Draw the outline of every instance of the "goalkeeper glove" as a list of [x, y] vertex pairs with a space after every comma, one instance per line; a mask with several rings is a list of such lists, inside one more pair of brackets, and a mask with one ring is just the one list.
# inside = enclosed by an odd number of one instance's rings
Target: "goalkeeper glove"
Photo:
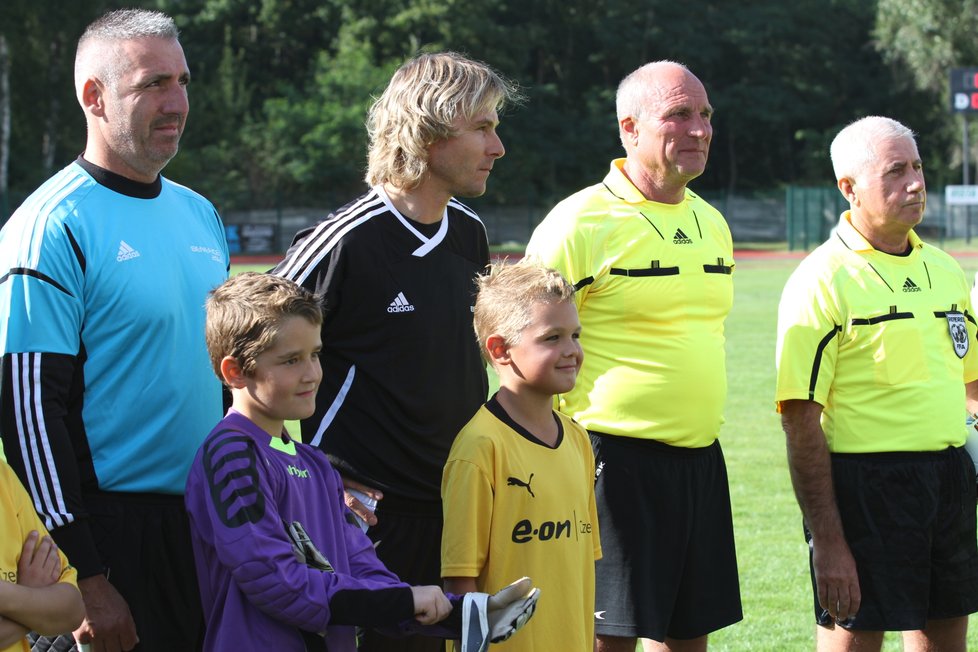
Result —
[[534, 613], [541, 590], [533, 587], [530, 578], [524, 577], [490, 596], [485, 593], [469, 593], [464, 596], [463, 603], [462, 641], [461, 652], [485, 652], [490, 642], [495, 643], [505, 641], [527, 623]]

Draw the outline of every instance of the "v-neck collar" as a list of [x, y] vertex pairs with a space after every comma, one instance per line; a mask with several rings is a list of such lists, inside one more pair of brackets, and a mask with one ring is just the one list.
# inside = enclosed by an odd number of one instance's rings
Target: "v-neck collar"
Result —
[[382, 185], [377, 185], [373, 189], [383, 201], [389, 210], [401, 223], [408, 231], [415, 235], [422, 244], [412, 252], [412, 256], [422, 257], [431, 251], [443, 241], [447, 233], [449, 217], [447, 210], [447, 205], [443, 214], [438, 231], [434, 235], [429, 238], [422, 233], [405, 217], [394, 206]]

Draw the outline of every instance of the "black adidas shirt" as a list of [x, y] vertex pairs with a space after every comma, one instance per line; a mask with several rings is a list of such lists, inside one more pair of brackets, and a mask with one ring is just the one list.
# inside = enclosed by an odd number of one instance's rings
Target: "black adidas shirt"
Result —
[[441, 222], [429, 226], [401, 217], [380, 188], [375, 188], [330, 215], [315, 227], [298, 232], [287, 256], [273, 271], [325, 297], [322, 362], [324, 375], [314, 416], [302, 422], [302, 440], [323, 448], [341, 473], [393, 496], [413, 500], [439, 501], [442, 469], [455, 436], [486, 400], [488, 379], [472, 329], [476, 274], [483, 272], [490, 261], [485, 227], [471, 209], [452, 199]]

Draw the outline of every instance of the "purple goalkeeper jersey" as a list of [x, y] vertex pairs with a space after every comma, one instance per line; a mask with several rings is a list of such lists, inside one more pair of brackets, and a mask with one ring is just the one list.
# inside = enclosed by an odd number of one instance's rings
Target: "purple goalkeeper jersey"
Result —
[[[357, 527], [344, 504], [341, 479], [320, 450], [286, 437], [271, 437], [242, 414], [231, 410], [206, 438], [194, 460], [187, 483], [185, 499], [191, 523], [195, 558], [206, 622], [205, 650], [275, 649], [285, 651], [306, 649], [302, 631], [325, 635], [328, 652], [355, 652], [355, 625], [407, 631], [418, 627], [413, 618], [413, 600], [410, 588], [379, 562], [370, 539]], [[316, 569], [297, 559], [285, 525], [298, 521], [332, 568], [332, 572]]]

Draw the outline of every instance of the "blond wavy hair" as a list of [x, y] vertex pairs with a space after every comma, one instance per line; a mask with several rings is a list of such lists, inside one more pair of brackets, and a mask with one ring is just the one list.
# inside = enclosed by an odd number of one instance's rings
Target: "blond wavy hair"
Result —
[[369, 140], [367, 182], [371, 186], [387, 183], [408, 190], [415, 188], [420, 184], [428, 170], [428, 146], [455, 135], [453, 124], [457, 118], [471, 119], [480, 113], [490, 110], [501, 111], [507, 104], [520, 101], [521, 97], [515, 85], [484, 63], [472, 60], [454, 52], [420, 54], [402, 65], [395, 73], [386, 89], [369, 110], [366, 126]]

